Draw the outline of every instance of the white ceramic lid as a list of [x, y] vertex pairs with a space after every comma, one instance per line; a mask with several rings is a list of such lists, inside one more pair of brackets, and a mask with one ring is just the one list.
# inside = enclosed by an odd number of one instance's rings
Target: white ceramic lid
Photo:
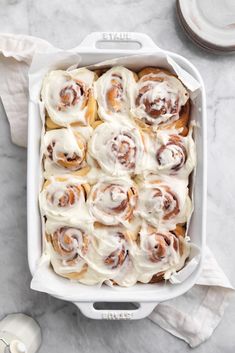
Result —
[[209, 48], [224, 51], [231, 51], [235, 50], [235, 0], [177, 0], [177, 7], [179, 16], [184, 28], [191, 37], [194, 40], [203, 46]]

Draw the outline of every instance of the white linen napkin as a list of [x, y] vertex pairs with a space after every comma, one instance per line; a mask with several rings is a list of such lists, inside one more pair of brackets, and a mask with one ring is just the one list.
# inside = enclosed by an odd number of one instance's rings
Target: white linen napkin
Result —
[[[160, 303], [148, 318], [172, 334], [186, 341], [192, 347], [196, 347], [211, 336], [214, 330], [221, 320], [230, 297], [233, 293], [234, 289], [218, 264], [209, 249], [207, 247], [202, 272], [195, 286], [185, 294], [175, 299]], [[33, 53], [53, 49], [51, 44], [41, 39], [22, 35], [0, 34], [0, 94], [10, 125], [12, 141], [18, 145], [26, 147], [27, 143], [28, 90], [28, 70], [34, 54]]]
[[23, 35], [0, 34], [0, 96], [7, 116], [9, 121], [12, 140], [16, 145], [27, 147], [28, 96], [28, 70], [32, 60], [35, 51], [39, 52], [52, 49], [52, 45], [42, 39]]

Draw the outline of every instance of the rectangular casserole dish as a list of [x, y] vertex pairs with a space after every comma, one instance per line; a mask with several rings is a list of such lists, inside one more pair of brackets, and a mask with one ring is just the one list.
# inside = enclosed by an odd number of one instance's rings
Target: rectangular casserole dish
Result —
[[[167, 283], [147, 284], [138, 284], [129, 288], [111, 288], [104, 285], [100, 288], [78, 284], [80, 293], [73, 302], [86, 317], [97, 319], [140, 319], [149, 315], [159, 302], [174, 298], [188, 291], [195, 283], [200, 273], [205, 248], [206, 206], [206, 106], [204, 84], [198, 71], [188, 60], [177, 54], [159, 49], [147, 35], [139, 33], [105, 33], [96, 32], [87, 36], [79, 46], [71, 51], [78, 53], [82, 59], [81, 65], [85, 66], [106, 60], [124, 56], [140, 54], [152, 54], [159, 50], [166, 54], [201, 84], [200, 93], [192, 106], [191, 119], [195, 120], [199, 127], [196, 131], [195, 138], [197, 149], [197, 175], [195, 181], [194, 204], [194, 210], [189, 229], [190, 238], [201, 250], [200, 260], [195, 270], [182, 283], [176, 284]], [[40, 155], [41, 123], [38, 107], [30, 100], [29, 105], [28, 138], [28, 161], [27, 184], [27, 195], [28, 259], [30, 271], [34, 276], [42, 251], [41, 221], [38, 203], [38, 197], [40, 178]], [[134, 302], [140, 304], [136, 310], [97, 310], [93, 305], [97, 302]], [[63, 300], [69, 300], [64, 296], [57, 296]], [[133, 48], [133, 45], [139, 49], [125, 49], [125, 47]]]

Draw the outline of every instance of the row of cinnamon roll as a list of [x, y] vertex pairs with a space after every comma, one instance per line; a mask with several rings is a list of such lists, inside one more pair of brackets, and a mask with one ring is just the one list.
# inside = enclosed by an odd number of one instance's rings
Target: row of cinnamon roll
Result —
[[181, 226], [188, 220], [192, 209], [187, 187], [184, 180], [174, 180], [173, 184], [170, 176], [155, 180], [153, 175], [145, 180], [135, 182], [129, 178], [106, 178], [92, 185], [83, 177], [70, 176], [53, 176], [47, 180], [40, 195], [41, 214], [46, 217], [47, 248], [51, 255], [51, 261], [55, 271], [63, 276], [73, 279], [78, 279], [83, 283], [92, 284], [105, 282], [128, 286], [140, 281], [144, 283], [167, 279], [176, 271], [182, 267], [189, 253], [189, 246], [185, 238], [185, 227]]
[[191, 203], [188, 193], [187, 181], [179, 179], [173, 179], [167, 176], [161, 177], [155, 175], [151, 175], [142, 180], [135, 180], [125, 177], [114, 178], [104, 177], [92, 185], [86, 178], [73, 176], [54, 176], [47, 179], [40, 194], [40, 205], [43, 216], [59, 219], [70, 220], [74, 222], [83, 220], [88, 223], [93, 223], [98, 222], [109, 226], [124, 225], [127, 229], [133, 227], [133, 220], [135, 225], [139, 224], [143, 220], [156, 227], [163, 229], [173, 229], [179, 223], [185, 223], [191, 214]]
[[46, 223], [47, 239], [46, 249], [51, 255], [51, 262], [55, 271], [61, 276], [90, 285], [105, 283], [111, 285], [117, 284], [126, 287], [134, 285], [138, 281], [144, 283], [154, 283], [163, 279], [167, 279], [178, 270], [182, 268], [189, 253], [189, 244], [184, 237], [184, 229], [179, 226], [175, 230], [161, 232], [154, 228], [144, 223], [137, 234], [120, 226], [112, 227], [98, 224], [92, 229], [89, 224], [79, 223], [74, 224], [50, 220]]
[[140, 127], [111, 122], [99, 123], [95, 130], [90, 127], [70, 127], [47, 131], [42, 139], [42, 147], [44, 158], [44, 162], [45, 176], [55, 175], [74, 172], [78, 175], [86, 175], [92, 168], [100, 170], [103, 173], [112, 176], [123, 176], [128, 175], [132, 177], [148, 173], [153, 173], [162, 175], [166, 174], [183, 178], [187, 178], [194, 167], [195, 163], [195, 145], [192, 136], [192, 130], [191, 128], [187, 136], [178, 135], [175, 130], [162, 130], [150, 135], [139, 128]]
[[57, 70], [49, 73], [44, 80], [41, 95], [43, 103], [44, 102], [47, 114], [46, 124], [48, 128], [67, 127], [70, 125], [81, 125], [85, 126], [93, 124], [97, 117], [97, 111], [96, 100], [98, 104], [98, 116], [102, 121], [125, 122], [129, 121], [137, 123], [143, 128], [155, 130], [158, 128], [169, 129], [179, 129], [182, 135], [186, 135], [190, 109], [189, 98], [189, 93], [179, 79], [170, 72], [164, 69], [154, 68], [145, 68], [137, 74], [123, 67], [114, 67], [104, 73], [98, 78], [97, 73], [84, 68], [68, 71]]
[[52, 267], [60, 275], [87, 284], [117, 284], [121, 286], [130, 286], [138, 282], [148, 283], [170, 278], [172, 274], [181, 269], [189, 255], [190, 247], [186, 233], [186, 227], [192, 211], [192, 203], [189, 196], [188, 185], [189, 176], [195, 165], [195, 145], [189, 125], [189, 93], [179, 79], [167, 70], [155, 68], [144, 68], [138, 75], [123, 67], [115, 67], [109, 70], [101, 70], [94, 72], [84, 68], [68, 71], [52, 71], [44, 79], [41, 96], [45, 109], [45, 132], [42, 137], [41, 148], [43, 171], [45, 181], [40, 194], [40, 209], [45, 223], [46, 241], [46, 250], [50, 255]]

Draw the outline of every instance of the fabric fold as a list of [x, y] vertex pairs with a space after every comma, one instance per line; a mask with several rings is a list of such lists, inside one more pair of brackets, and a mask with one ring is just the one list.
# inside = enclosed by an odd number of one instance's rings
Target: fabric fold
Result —
[[27, 131], [28, 109], [28, 70], [35, 52], [47, 51], [53, 48], [51, 44], [39, 38], [22, 35], [0, 34], [0, 71], [1, 75], [0, 94], [4, 107], [7, 116], [9, 121], [12, 140], [14, 143], [22, 147], [27, 147]]

